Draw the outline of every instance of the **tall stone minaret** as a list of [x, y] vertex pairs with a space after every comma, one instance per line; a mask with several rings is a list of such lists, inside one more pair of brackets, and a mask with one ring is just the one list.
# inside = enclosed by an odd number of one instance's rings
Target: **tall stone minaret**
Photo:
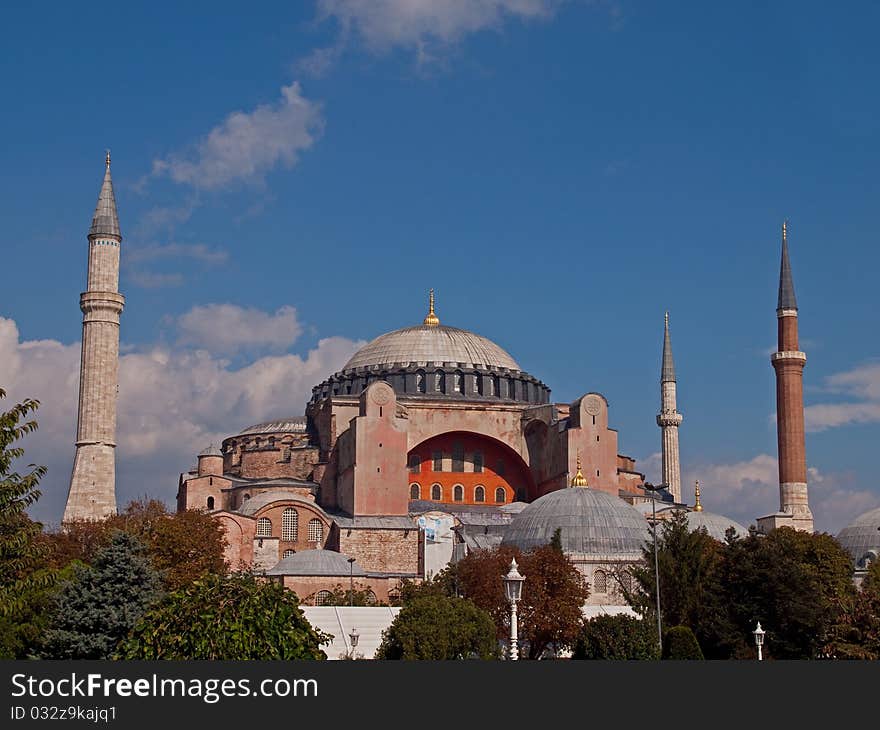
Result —
[[678, 429], [684, 417], [676, 411], [676, 379], [669, 330], [669, 317], [667, 311], [665, 319], [664, 339], [661, 372], [661, 410], [657, 417], [657, 423], [662, 432], [662, 482], [666, 484], [676, 503], [681, 503], [681, 480], [679, 450], [679, 434]]
[[89, 249], [87, 289], [80, 297], [80, 307], [83, 313], [82, 344], [76, 448], [68, 497], [63, 519], [64, 523], [76, 520], [99, 519], [116, 513], [115, 482], [115, 446], [119, 337], [119, 317], [124, 305], [124, 298], [118, 291], [121, 236], [110, 170], [110, 155], [108, 150], [103, 182], [88, 237]]
[[803, 371], [806, 361], [806, 354], [798, 349], [798, 309], [795, 296], [787, 243], [787, 226], [783, 221], [781, 263], [777, 310], [778, 330], [778, 350], [770, 356], [776, 375], [778, 462], [779, 475], [780, 511], [776, 514], [758, 519], [759, 530], [766, 532], [775, 527], [788, 526], [807, 531], [813, 532], [813, 518], [808, 501], [803, 398]]

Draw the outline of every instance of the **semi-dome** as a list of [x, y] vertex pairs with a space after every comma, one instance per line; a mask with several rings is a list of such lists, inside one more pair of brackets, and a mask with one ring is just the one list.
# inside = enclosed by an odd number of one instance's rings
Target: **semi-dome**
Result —
[[722, 542], [726, 540], [726, 532], [728, 528], [733, 527], [739, 537], [745, 537], [749, 535], [748, 530], [739, 523], [727, 517], [713, 513], [704, 511], [690, 511], [687, 515], [688, 528], [692, 531], [701, 528], [705, 528], [708, 534], [715, 539]]
[[556, 528], [561, 529], [561, 541], [564, 552], [614, 560], [641, 558], [642, 548], [649, 536], [648, 521], [638, 510], [618, 497], [602, 491], [580, 487], [571, 487], [554, 491], [537, 499], [515, 516], [505, 532], [503, 543], [527, 550], [550, 543]]
[[856, 518], [838, 534], [837, 541], [852, 555], [857, 567], [864, 567], [866, 558], [873, 560], [880, 554], [880, 506], [862, 514]]
[[332, 576], [345, 577], [356, 576], [361, 577], [366, 576], [366, 572], [356, 561], [350, 564], [348, 556], [332, 550], [314, 549], [309, 549], [294, 553], [278, 562], [274, 567], [267, 571], [266, 575], [289, 576]]
[[295, 433], [302, 433], [306, 432], [306, 426], [307, 422], [305, 417], [293, 417], [291, 418], [281, 419], [255, 424], [248, 427], [239, 432], [238, 436], [262, 434]]
[[356, 352], [344, 367], [342, 371], [363, 367], [389, 366], [394, 364], [425, 363], [429, 362], [439, 365], [446, 363], [461, 363], [464, 367], [501, 368], [517, 371], [521, 369], [508, 352], [490, 340], [467, 330], [441, 325], [420, 325], [400, 329], [381, 335]]

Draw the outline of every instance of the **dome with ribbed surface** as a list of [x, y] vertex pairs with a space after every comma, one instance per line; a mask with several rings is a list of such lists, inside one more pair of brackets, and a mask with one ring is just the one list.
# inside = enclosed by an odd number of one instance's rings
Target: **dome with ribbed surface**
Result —
[[342, 371], [363, 367], [371, 367], [414, 362], [442, 364], [446, 362], [461, 363], [468, 367], [481, 366], [485, 368], [505, 368], [519, 372], [520, 366], [504, 349], [488, 339], [466, 330], [440, 325], [421, 325], [399, 329], [380, 336], [361, 348], [346, 364]]
[[642, 557], [641, 549], [649, 537], [648, 522], [639, 511], [618, 497], [602, 491], [580, 487], [569, 487], [552, 492], [537, 499], [515, 516], [504, 534], [503, 543], [527, 550], [549, 544], [556, 529], [560, 528], [563, 551], [598, 559], [636, 560]]
[[708, 534], [712, 537], [722, 542], [726, 540], [726, 532], [729, 527], [733, 527], [739, 537], [745, 537], [749, 535], [748, 530], [739, 523], [729, 518], [714, 513], [703, 511], [690, 511], [687, 515], [688, 526], [691, 531], [701, 528], [705, 528]]
[[863, 567], [866, 556], [874, 560], [880, 553], [880, 507], [864, 513], [856, 518], [838, 534], [837, 540], [852, 556], [858, 567]]
[[270, 575], [309, 576], [335, 576], [342, 577], [355, 576], [362, 577], [367, 574], [362, 567], [355, 561], [350, 566], [348, 556], [332, 550], [310, 549], [297, 552], [288, 557], [284, 558], [265, 574]]
[[238, 435], [272, 434], [281, 433], [306, 433], [307, 422], [305, 417], [292, 417], [294, 418], [281, 419], [252, 425], [242, 430]]

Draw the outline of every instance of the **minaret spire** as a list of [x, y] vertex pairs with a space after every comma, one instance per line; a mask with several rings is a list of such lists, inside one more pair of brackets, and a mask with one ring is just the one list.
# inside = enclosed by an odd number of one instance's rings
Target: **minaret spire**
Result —
[[664, 338], [661, 369], [661, 408], [656, 420], [662, 431], [661, 453], [662, 457], [662, 480], [676, 502], [681, 502], [681, 483], [678, 430], [683, 418], [677, 411], [676, 402], [676, 380], [669, 329], [669, 315], [666, 311], [664, 319]]
[[758, 519], [758, 528], [765, 533], [776, 527], [787, 526], [806, 531], [813, 532], [813, 517], [809, 506], [808, 497], [803, 399], [803, 373], [807, 355], [799, 349], [798, 334], [798, 311], [794, 290], [787, 240], [787, 223], [783, 222], [782, 230], [780, 280], [777, 310], [778, 336], [778, 349], [770, 358], [775, 371], [777, 400], [776, 407], [780, 506], [779, 512]]
[[105, 159], [105, 172], [88, 237], [89, 247], [87, 287], [80, 297], [80, 307], [83, 313], [83, 323], [76, 448], [68, 496], [62, 522], [99, 519], [116, 513], [115, 482], [116, 408], [118, 376], [119, 318], [124, 306], [124, 298], [118, 291], [120, 245], [122, 241], [110, 169], [110, 154], [108, 149]]

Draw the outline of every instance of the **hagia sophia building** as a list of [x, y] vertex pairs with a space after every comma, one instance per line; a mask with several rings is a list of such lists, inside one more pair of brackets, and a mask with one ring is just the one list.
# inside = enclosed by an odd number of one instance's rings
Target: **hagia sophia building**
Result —
[[[303, 414], [248, 426], [198, 453], [197, 467], [180, 475], [176, 498], [178, 510], [201, 509], [210, 512], [225, 529], [229, 566], [254, 569], [294, 590], [304, 604], [321, 605], [337, 586], [365, 588], [380, 602], [393, 602], [402, 581], [427, 579], [472, 550], [506, 544], [526, 550], [549, 542], [558, 527], [564, 549], [591, 584], [590, 605], [621, 605], [618, 569], [641, 560], [652, 514], [686, 509], [690, 525], [723, 540], [728, 529], [747, 535], [745, 526], [702, 509], [698, 486], [693, 506], [682, 492], [679, 456], [679, 427], [684, 417], [676, 409], [676, 382], [668, 315], [665, 324], [660, 373], [661, 489], [649, 489], [634, 459], [622, 453], [607, 400], [600, 392], [588, 392], [570, 404], [552, 402], [550, 388], [535, 375], [523, 371], [512, 355], [488, 338], [441, 322], [431, 291], [427, 313], [414, 318], [414, 325], [380, 335], [356, 352], [341, 370], [315, 386]], [[121, 237], [107, 154], [104, 178], [89, 235], [88, 285], [81, 297], [83, 332], [76, 450], [64, 521], [101, 518], [115, 512], [115, 427], [119, 324], [125, 298], [117, 291]], [[771, 358], [776, 377], [780, 510], [755, 521], [759, 533], [785, 525], [812, 532], [804, 443], [803, 374], [806, 356], [798, 347], [798, 314], [784, 226], [777, 319], [780, 345]], [[860, 517], [839, 535], [860, 570], [880, 552], [880, 509]]]

